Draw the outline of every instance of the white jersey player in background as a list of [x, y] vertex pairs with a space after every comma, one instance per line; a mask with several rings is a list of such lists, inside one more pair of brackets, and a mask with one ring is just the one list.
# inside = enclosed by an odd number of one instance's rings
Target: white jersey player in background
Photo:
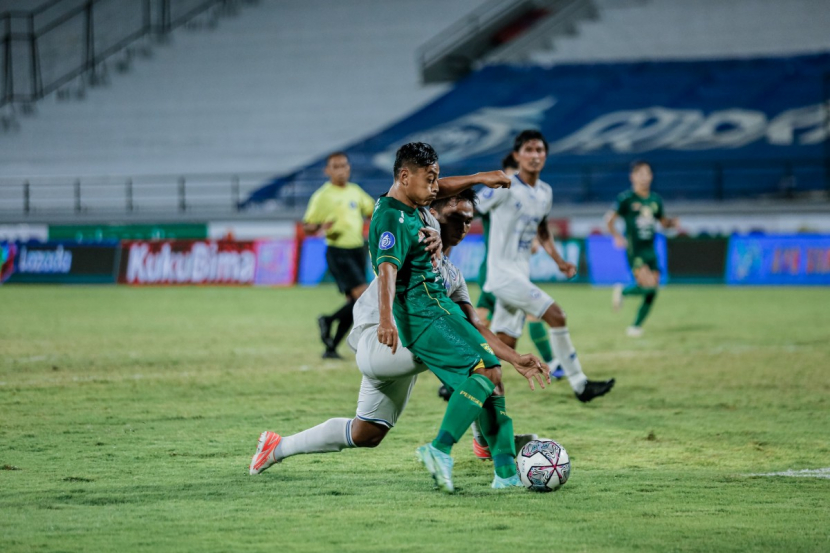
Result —
[[[418, 374], [428, 369], [405, 348], [400, 346], [395, 353], [376, 338], [379, 319], [377, 280], [374, 280], [354, 306], [354, 325], [347, 342], [356, 353], [356, 360], [362, 376], [355, 418], [332, 418], [317, 426], [290, 436], [284, 436], [268, 431], [262, 433], [249, 469], [250, 474], [257, 474], [288, 457], [299, 454], [333, 452], [352, 447], [376, 447], [395, 424], [406, 406]], [[472, 305], [465, 281], [460, 270], [452, 264], [447, 256], [440, 253], [437, 262], [448, 296], [460, 306], [470, 320], [481, 332], [499, 358], [510, 363], [529, 381], [530, 387], [534, 390], [534, 377], [544, 389], [544, 382], [550, 382], [547, 365], [531, 354], [521, 355], [500, 341], [478, 318]], [[445, 253], [464, 238], [469, 230], [474, 214], [475, 193], [470, 189], [454, 197], [436, 202], [436, 208], [420, 210], [425, 224], [441, 236]], [[537, 436], [531, 434], [517, 436], [517, 442], [522, 445]], [[492, 487], [501, 487], [496, 478]]]
[[530, 281], [530, 261], [532, 244], [535, 237], [556, 263], [560, 271], [571, 279], [576, 273], [576, 266], [564, 260], [555, 248], [547, 222], [547, 216], [552, 206], [552, 188], [539, 178], [546, 161], [548, 145], [542, 134], [534, 130], [524, 130], [514, 140], [513, 154], [519, 166], [519, 172], [511, 177], [512, 184], [509, 188], [487, 189], [482, 192], [477, 210], [491, 218], [488, 242], [487, 277], [482, 289], [496, 296], [496, 303], [490, 327], [506, 345], [514, 348], [523, 330], [526, 314], [542, 320], [550, 326], [550, 340], [554, 355], [561, 365], [576, 396], [581, 402], [587, 402], [610, 391], [616, 381], [590, 381], [583, 372], [567, 328], [565, 313], [551, 297]]

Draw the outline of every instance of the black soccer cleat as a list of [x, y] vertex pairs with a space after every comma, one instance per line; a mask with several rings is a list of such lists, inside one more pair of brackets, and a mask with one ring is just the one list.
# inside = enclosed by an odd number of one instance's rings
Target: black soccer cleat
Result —
[[343, 358], [336, 350], [332, 349], [327, 349], [322, 355], [323, 360], [324, 359], [329, 359], [342, 360]]
[[322, 315], [317, 318], [317, 320], [320, 334], [320, 338], [327, 350], [333, 350], [334, 346], [333, 341], [331, 337], [331, 323], [328, 317]]
[[577, 399], [584, 403], [590, 402], [594, 398], [602, 396], [608, 393], [613, 387], [615, 383], [615, 379], [611, 379], [606, 381], [592, 381], [588, 380], [582, 393], [578, 394], [575, 393]]
[[438, 396], [448, 402], [453, 392], [446, 387], [447, 386], [441, 385], [438, 390]]

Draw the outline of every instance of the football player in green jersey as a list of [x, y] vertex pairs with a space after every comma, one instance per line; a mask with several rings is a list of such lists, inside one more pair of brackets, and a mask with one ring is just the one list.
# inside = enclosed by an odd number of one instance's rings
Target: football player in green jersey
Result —
[[[648, 162], [640, 160], [632, 163], [630, 173], [631, 189], [618, 195], [613, 209], [606, 214], [607, 228], [613, 237], [616, 247], [626, 250], [629, 264], [636, 283], [624, 288], [622, 285], [615, 285], [613, 293], [613, 306], [617, 310], [621, 307], [624, 296], [642, 295], [643, 299], [632, 326], [627, 329], [628, 336], [637, 337], [642, 336], [642, 326], [656, 298], [660, 280], [660, 272], [654, 247], [655, 229], [658, 222], [665, 228], [677, 227], [678, 219], [665, 217], [662, 198], [651, 190], [653, 175], [652, 167]], [[617, 230], [616, 223], [620, 218], [624, 221], [626, 237]]]
[[[453, 493], [451, 450], [474, 420], [478, 421], [490, 447], [496, 476], [493, 487], [520, 486], [514, 460], [515, 452], [512, 420], [506, 413], [500, 362], [480, 333], [469, 322], [459, 307], [446, 296], [442, 279], [430, 255], [420, 246], [425, 222], [418, 208], [429, 205], [437, 197], [439, 170], [437, 153], [426, 143], [408, 143], [398, 150], [393, 171], [394, 182], [387, 195], [377, 201], [369, 233], [369, 246], [373, 267], [378, 276], [379, 325], [377, 331], [378, 341], [396, 351], [399, 344], [408, 348], [453, 392], [438, 433], [433, 441], [418, 448], [417, 453], [439, 488], [448, 493]], [[540, 386], [545, 375], [537, 368]]]

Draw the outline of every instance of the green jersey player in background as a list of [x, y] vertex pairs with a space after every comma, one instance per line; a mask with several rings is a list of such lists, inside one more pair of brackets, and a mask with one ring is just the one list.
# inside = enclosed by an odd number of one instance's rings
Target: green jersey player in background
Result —
[[[660, 282], [660, 272], [654, 245], [656, 224], [659, 222], [664, 228], [676, 227], [678, 223], [676, 218], [665, 217], [662, 198], [651, 190], [653, 172], [650, 164], [645, 161], [636, 161], [631, 164], [630, 177], [632, 189], [621, 193], [617, 198], [614, 207], [606, 216], [607, 228], [613, 237], [616, 247], [626, 250], [629, 266], [635, 280], [634, 284], [624, 287], [620, 283], [614, 287], [612, 301], [615, 310], [619, 310], [624, 296], [642, 296], [643, 300], [632, 325], [627, 330], [628, 336], [637, 337], [642, 336], [642, 325], [648, 315], [655, 300]], [[625, 238], [619, 233], [616, 224], [618, 217], [624, 221]]]
[[379, 324], [377, 330], [378, 341], [396, 352], [399, 345], [406, 347], [416, 356], [453, 392], [437, 435], [433, 441], [418, 448], [417, 454], [442, 491], [453, 493], [451, 450], [474, 421], [478, 422], [490, 448], [499, 487], [519, 485], [515, 462], [515, 448], [512, 419], [507, 415], [501, 379], [501, 364], [479, 331], [473, 327], [459, 307], [446, 296], [444, 283], [434, 261], [420, 245], [425, 220], [418, 208], [430, 204], [437, 196], [439, 170], [437, 153], [425, 143], [408, 143], [397, 150], [394, 171], [394, 183], [388, 194], [377, 201], [369, 233], [369, 244], [372, 263], [378, 278]]

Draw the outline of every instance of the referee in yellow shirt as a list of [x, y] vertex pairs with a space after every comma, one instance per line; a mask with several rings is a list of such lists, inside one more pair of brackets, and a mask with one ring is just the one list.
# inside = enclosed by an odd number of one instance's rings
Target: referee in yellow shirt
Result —
[[[324, 231], [326, 240], [326, 261], [341, 293], [346, 294], [346, 304], [333, 314], [318, 317], [320, 335], [326, 349], [322, 356], [326, 359], [341, 359], [336, 349], [353, 324], [352, 307], [367, 287], [366, 278], [366, 253], [363, 233], [364, 219], [371, 217], [375, 201], [356, 184], [349, 182], [351, 168], [346, 153], [336, 152], [328, 155], [325, 173], [330, 179], [312, 195], [303, 219], [305, 233], [311, 235]], [[332, 325], [336, 320], [338, 324], [335, 335], [331, 337]]]

